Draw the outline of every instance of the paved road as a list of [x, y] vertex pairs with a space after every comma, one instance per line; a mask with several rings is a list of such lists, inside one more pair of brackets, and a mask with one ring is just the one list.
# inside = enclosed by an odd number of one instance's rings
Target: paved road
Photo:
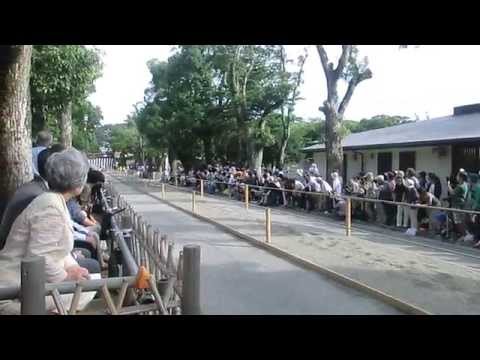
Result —
[[398, 310], [358, 291], [345, 287], [314, 272], [304, 269], [220, 231], [212, 225], [205, 223], [141, 193], [126, 185], [113, 180], [114, 185], [130, 204], [155, 228], [159, 229], [161, 233], [168, 234], [170, 240], [174, 240], [177, 249], [188, 243], [200, 244], [202, 253], [201, 282], [201, 300], [203, 313], [208, 314], [380, 314], [401, 314]]
[[[480, 293], [477, 285], [480, 280], [480, 259], [478, 250], [420, 237], [411, 238], [401, 233], [370, 224], [366, 225], [354, 223], [352, 236], [346, 237], [342, 222], [313, 214], [302, 214], [291, 210], [272, 208], [272, 241], [275, 246], [287, 252], [304, 258], [323, 267], [333, 270], [413, 305], [435, 314], [478, 314], [480, 310]], [[198, 195], [197, 200], [196, 212], [217, 222], [228, 226], [261, 242], [265, 241], [265, 208], [253, 205], [246, 211], [243, 203], [218, 196], [206, 196], [202, 199]], [[189, 211], [191, 210], [191, 190], [166, 186], [168, 201]], [[144, 190], [161, 198], [160, 187], [145, 186], [140, 179], [129, 177], [127, 181], [138, 184], [140, 190]]]

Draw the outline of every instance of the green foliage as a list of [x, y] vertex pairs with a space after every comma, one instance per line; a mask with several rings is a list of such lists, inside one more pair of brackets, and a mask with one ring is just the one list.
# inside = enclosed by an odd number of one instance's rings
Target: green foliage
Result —
[[[312, 144], [325, 142], [325, 120], [316, 118], [305, 120], [297, 118], [292, 125], [290, 139], [287, 145], [286, 154], [287, 152], [287, 162], [292, 163], [300, 161], [304, 156], [302, 149]], [[346, 136], [351, 133], [356, 133], [369, 130], [393, 126], [409, 122], [412, 122], [406, 117], [400, 116], [378, 115], [368, 119], [363, 119], [359, 121], [347, 120], [343, 120], [341, 129], [342, 135]], [[281, 128], [280, 118], [276, 117], [270, 124], [272, 133], [275, 140], [273, 144], [266, 149], [265, 154], [265, 163], [276, 163], [276, 155], [280, 150]]]
[[[159, 157], [168, 152], [171, 160], [175, 158], [181, 160], [187, 168], [198, 162], [224, 161], [237, 163], [247, 161], [249, 156], [246, 151], [264, 149], [264, 163], [276, 164], [286, 131], [286, 118], [290, 127], [290, 134], [286, 149], [286, 162], [299, 162], [304, 156], [301, 149], [313, 143], [325, 141], [325, 121], [318, 119], [305, 120], [295, 117], [294, 110], [295, 101], [299, 99], [297, 89], [301, 82], [300, 67], [295, 71], [287, 71], [285, 65], [293, 60], [286, 60], [284, 50], [281, 46], [225, 45], [205, 46], [179, 46], [167, 61], [150, 60], [147, 64], [152, 76], [151, 84], [145, 91], [145, 101], [132, 115], [128, 123], [119, 128], [111, 127], [112, 150], [139, 154], [141, 149], [147, 157]], [[380, 115], [369, 119], [354, 121], [344, 120], [340, 130], [344, 136], [350, 133], [402, 123], [406, 117]], [[358, 61], [355, 49], [345, 72], [345, 77], [353, 76], [367, 66], [367, 62]], [[103, 131], [99, 138], [99, 144], [107, 137]], [[304, 59], [306, 54], [297, 60], [299, 65]]]
[[139, 131], [144, 134], [150, 146], [160, 151], [169, 151], [186, 164], [192, 164], [204, 154], [211, 161], [212, 151], [212, 139], [217, 139], [224, 130], [227, 122], [225, 84], [223, 76], [215, 67], [213, 56], [213, 47], [205, 46], [182, 46], [165, 62], [154, 60], [147, 62], [152, 76], [151, 87], [146, 90], [146, 103], [135, 116]]
[[409, 120], [409, 117], [399, 116], [378, 115], [368, 119], [362, 119], [359, 123], [359, 127], [358, 131], [363, 131], [381, 128], [398, 125], [410, 122], [413, 122], [413, 120]]
[[78, 104], [74, 104], [72, 112], [73, 132], [73, 146], [78, 149], [91, 153], [99, 152], [99, 145], [97, 141], [96, 133], [101, 124], [103, 117], [100, 107], [95, 107], [88, 101], [83, 101]]
[[140, 150], [140, 136], [134, 121], [131, 120], [131, 119], [124, 124], [116, 125], [111, 128], [111, 132], [110, 143], [112, 151], [116, 152], [120, 152], [124, 154], [132, 153], [137, 155]]
[[210, 162], [214, 160], [228, 160], [248, 159], [247, 153], [239, 153], [240, 145], [245, 152], [247, 143], [254, 143], [257, 148], [273, 144], [275, 140], [268, 125], [271, 115], [279, 109], [285, 101], [291, 86], [288, 73], [283, 70], [279, 55], [280, 46], [226, 46], [180, 46], [167, 62], [152, 60], [147, 63], [152, 75], [151, 86], [145, 90], [145, 103], [135, 116], [139, 131], [144, 134], [149, 145], [159, 150], [168, 151], [185, 163], [192, 164], [200, 159]]
[[364, 57], [361, 59], [358, 58], [358, 54], [359, 50], [356, 46], [353, 46], [350, 55], [348, 59], [347, 65], [342, 76], [345, 80], [349, 81], [353, 78], [357, 78], [360, 74], [365, 73], [368, 69], [369, 64], [368, 57]]
[[[44, 128], [49, 128], [53, 133], [58, 133], [57, 119], [58, 115], [68, 104], [72, 103], [76, 106], [80, 107], [84, 106], [86, 97], [94, 91], [94, 82], [101, 74], [102, 65], [101, 60], [101, 53], [95, 48], [91, 49], [81, 45], [36, 45], [33, 47], [31, 76], [30, 80], [33, 134]], [[77, 128], [76, 134], [81, 136], [82, 125], [78, 122], [72, 127]], [[73, 139], [78, 145], [84, 139]]]
[[[324, 134], [324, 121], [319, 119], [314, 119], [304, 120], [300, 118], [296, 118], [293, 122], [291, 126], [290, 138], [287, 144], [286, 153], [286, 163], [295, 163], [300, 161], [304, 156], [302, 152], [302, 148], [319, 141], [319, 134]], [[274, 139], [274, 143], [266, 148], [264, 153], [265, 163], [276, 164], [278, 160], [278, 153], [280, 152], [282, 131], [282, 126], [280, 116], [276, 116], [270, 123], [271, 131]]]

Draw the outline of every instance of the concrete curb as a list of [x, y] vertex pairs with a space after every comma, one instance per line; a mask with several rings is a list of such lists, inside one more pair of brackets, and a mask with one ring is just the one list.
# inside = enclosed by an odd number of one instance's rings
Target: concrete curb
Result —
[[[198, 219], [209, 223], [234, 236], [246, 241], [259, 248], [266, 250], [279, 257], [308, 269], [322, 274], [348, 287], [353, 288], [368, 294], [377, 299], [409, 315], [433, 315], [433, 314], [419, 307], [415, 306], [367, 285], [330, 269], [323, 267], [304, 258], [287, 252], [273, 245], [262, 242], [252, 237], [242, 233], [226, 225], [220, 223], [210, 218], [193, 212], [147, 192], [141, 189], [137, 188], [137, 190], [176, 209], [192, 216]], [[116, 179], [128, 186], [132, 184], [127, 184], [117, 178]]]

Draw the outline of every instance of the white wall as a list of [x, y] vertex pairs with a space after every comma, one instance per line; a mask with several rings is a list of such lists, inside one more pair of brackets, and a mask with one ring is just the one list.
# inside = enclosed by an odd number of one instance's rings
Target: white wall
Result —
[[[445, 178], [451, 174], [451, 146], [446, 147], [448, 150], [445, 156], [439, 157], [438, 153], [432, 151], [434, 147], [428, 146], [430, 147], [404, 148], [388, 148], [376, 150], [366, 150], [361, 152], [364, 154], [364, 171], [366, 172], [370, 171], [377, 175], [377, 152], [392, 152], [392, 165], [393, 169], [398, 169], [399, 165], [399, 153], [403, 151], [416, 151], [415, 170], [418, 172], [422, 171], [435, 173], [440, 178], [442, 185], [443, 196], [446, 196], [446, 190], [447, 186]], [[348, 157], [347, 172], [347, 178], [349, 178], [361, 171], [361, 156], [357, 154], [357, 159], [355, 162], [354, 158], [353, 151], [345, 151]], [[314, 157], [320, 168], [320, 153], [316, 153]], [[324, 161], [325, 157], [324, 153], [321, 153]]]
[[321, 176], [325, 179], [326, 173], [326, 159], [325, 152], [318, 152], [314, 153], [314, 162], [317, 166], [319, 170]]

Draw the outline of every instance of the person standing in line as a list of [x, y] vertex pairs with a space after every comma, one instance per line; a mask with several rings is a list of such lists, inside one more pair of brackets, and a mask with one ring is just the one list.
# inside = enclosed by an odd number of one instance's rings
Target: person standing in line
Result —
[[428, 180], [427, 191], [433, 195], [438, 199], [440, 200], [442, 195], [442, 186], [440, 180], [436, 174], [434, 173], [428, 173]]
[[411, 179], [414, 183], [414, 186], [417, 191], [420, 187], [420, 183], [417, 177], [416, 178], [416, 173], [414, 169], [412, 168], [408, 168], [406, 171], [406, 177], [407, 179]]
[[410, 227], [405, 234], [415, 236], [418, 229], [418, 209], [415, 205], [419, 203], [419, 195], [414, 182], [412, 179], [406, 179], [406, 199], [408, 204], [410, 204], [409, 214], [410, 216]]
[[427, 175], [425, 171], [421, 171], [420, 173], [419, 171], [419, 179], [418, 177], [419, 184], [419, 188], [422, 188], [427, 189]]
[[[367, 172], [363, 178], [362, 188], [363, 188], [365, 194], [365, 198], [375, 199], [377, 194], [377, 186], [374, 180], [374, 176], [372, 172]], [[364, 209], [367, 221], [375, 221], [376, 217], [375, 207], [373, 202], [365, 202]]]
[[[428, 192], [424, 187], [419, 190], [419, 204], [428, 206], [441, 207], [441, 201], [435, 197], [432, 193]], [[435, 215], [438, 214], [438, 211], [430, 209], [422, 209], [425, 210], [425, 216], [420, 218], [421, 221], [427, 219], [428, 219], [428, 232], [434, 237], [436, 233], [435, 228]]]
[[51, 133], [48, 131], [43, 130], [45, 131], [40, 131], [37, 135], [36, 142], [36, 146], [32, 148], [32, 160], [33, 172], [36, 177], [40, 176], [38, 169], [38, 156], [40, 152], [47, 148], [51, 146], [53, 141], [53, 137]]
[[[448, 192], [451, 197], [451, 207], [458, 209], [464, 209], [468, 193], [467, 175], [463, 172], [459, 172], [456, 178], [457, 184], [453, 189], [449, 181], [448, 184]], [[456, 232], [461, 235], [459, 241], [463, 241], [464, 236], [466, 235], [464, 223], [465, 217], [463, 213], [453, 212], [452, 214]]]
[[[401, 203], [406, 202], [406, 193], [407, 189], [405, 185], [404, 175], [402, 171], [399, 171], [395, 179], [394, 200]], [[402, 205], [397, 205], [396, 227], [408, 228], [409, 216], [409, 207]]]
[[[379, 200], [392, 201], [394, 200], [395, 181], [394, 182], [395, 174], [392, 172], [388, 172], [386, 180], [380, 190], [379, 195]], [[394, 226], [395, 220], [395, 211], [396, 209], [394, 205], [387, 203], [382, 203], [385, 217], [385, 225], [390, 226]]]

